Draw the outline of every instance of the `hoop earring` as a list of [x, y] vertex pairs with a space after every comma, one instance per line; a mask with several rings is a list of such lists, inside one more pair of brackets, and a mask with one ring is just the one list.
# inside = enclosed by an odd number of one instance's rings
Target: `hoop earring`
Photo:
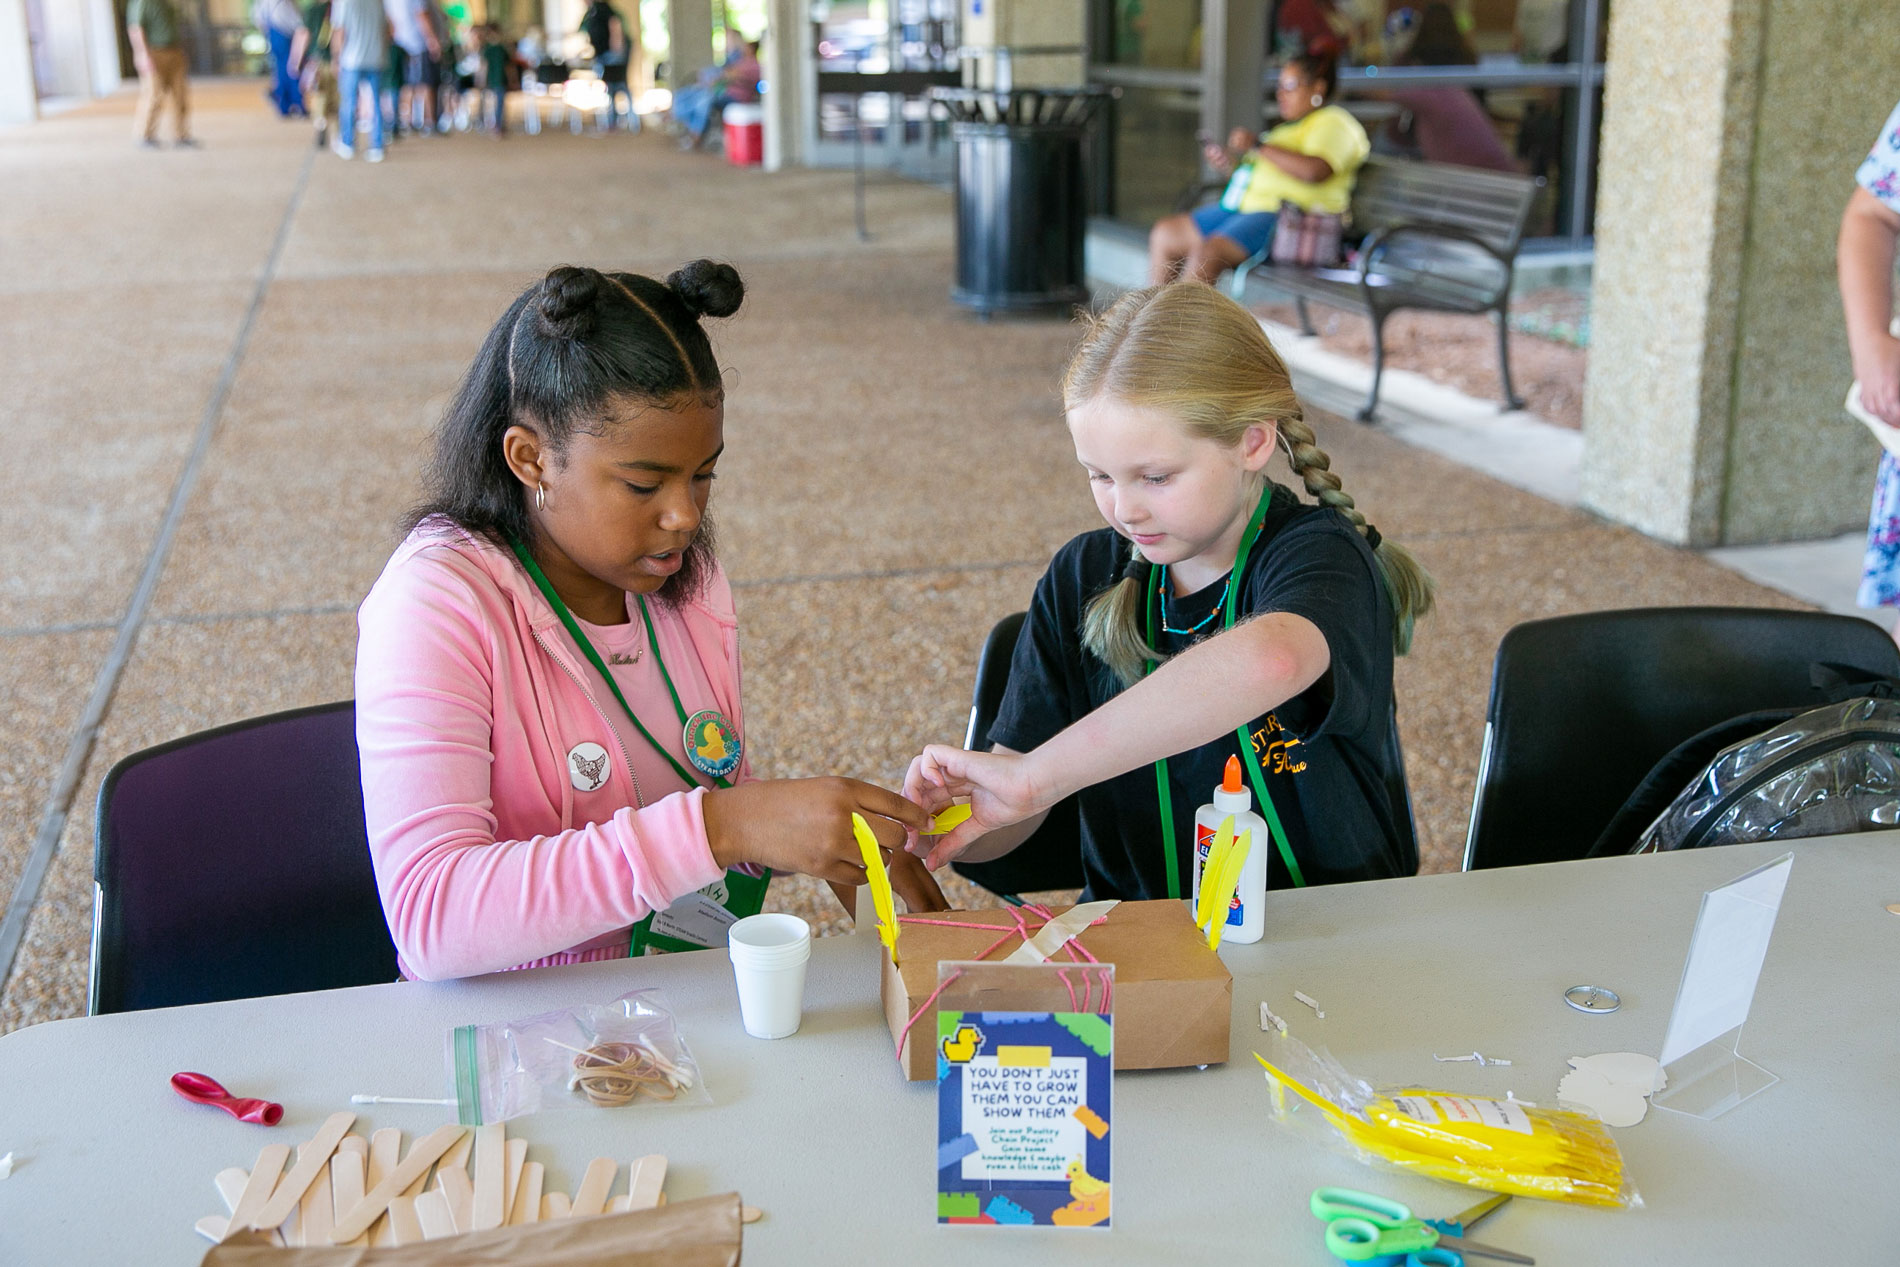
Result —
[[537, 511], [545, 511], [547, 502], [547, 495], [545, 484], [538, 483], [536, 488], [535, 499], [536, 507]]

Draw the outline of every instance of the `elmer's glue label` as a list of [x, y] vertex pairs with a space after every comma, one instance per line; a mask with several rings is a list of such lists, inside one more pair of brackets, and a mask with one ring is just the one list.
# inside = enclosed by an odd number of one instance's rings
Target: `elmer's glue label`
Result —
[[1226, 914], [1224, 940], [1245, 943], [1257, 942], [1264, 935], [1264, 905], [1267, 857], [1271, 842], [1265, 822], [1253, 812], [1251, 794], [1242, 784], [1239, 757], [1229, 756], [1221, 784], [1214, 790], [1212, 802], [1199, 808], [1195, 816], [1195, 840], [1192, 894], [1197, 899], [1213, 842], [1223, 821], [1232, 815], [1234, 833], [1251, 832], [1251, 845], [1243, 867], [1239, 886]]

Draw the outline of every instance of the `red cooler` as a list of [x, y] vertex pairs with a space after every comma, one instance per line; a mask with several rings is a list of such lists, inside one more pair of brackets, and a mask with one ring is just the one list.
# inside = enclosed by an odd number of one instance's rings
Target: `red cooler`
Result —
[[734, 103], [726, 106], [722, 114], [725, 159], [732, 165], [761, 165], [763, 160], [763, 119], [761, 105], [754, 103]]

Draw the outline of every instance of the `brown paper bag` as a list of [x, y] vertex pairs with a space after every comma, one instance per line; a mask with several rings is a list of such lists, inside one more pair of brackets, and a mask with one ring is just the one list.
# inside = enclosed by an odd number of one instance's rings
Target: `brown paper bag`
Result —
[[628, 1213], [553, 1220], [455, 1236], [402, 1247], [314, 1247], [289, 1249], [270, 1246], [263, 1233], [244, 1233], [209, 1250], [201, 1267], [490, 1267], [738, 1267], [741, 1253], [741, 1201], [735, 1192]]
[[[1184, 901], [1121, 901], [1104, 922], [1090, 927], [1076, 940], [1101, 962], [1114, 964], [1114, 1069], [1142, 1069], [1225, 1063], [1229, 1054], [1232, 977], [1189, 916]], [[904, 923], [898, 943], [899, 968], [885, 958], [880, 992], [893, 1041], [937, 986], [940, 961], [974, 959], [1016, 923], [1006, 910], [957, 911], [945, 917], [989, 926], [995, 931]], [[899, 1060], [908, 1080], [934, 1079], [936, 1072], [934, 1007], [911, 1028]], [[1022, 944], [1020, 937], [1012, 936], [985, 959], [999, 963]], [[1029, 917], [1032, 936], [1042, 921]], [[1049, 962], [1067, 962], [1061, 952]], [[1058, 915], [1071, 908], [1051, 908]]]

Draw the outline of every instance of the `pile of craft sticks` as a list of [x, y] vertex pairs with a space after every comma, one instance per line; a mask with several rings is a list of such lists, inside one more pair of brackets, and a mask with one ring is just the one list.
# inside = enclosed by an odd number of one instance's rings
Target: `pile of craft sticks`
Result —
[[194, 1230], [216, 1242], [250, 1227], [271, 1233], [273, 1241], [288, 1246], [397, 1246], [509, 1225], [653, 1208], [665, 1203], [666, 1156], [655, 1154], [631, 1162], [627, 1192], [612, 1196], [620, 1166], [611, 1158], [593, 1159], [575, 1192], [545, 1191], [544, 1164], [526, 1159], [527, 1140], [508, 1138], [502, 1123], [470, 1129], [450, 1124], [412, 1142], [405, 1153], [400, 1130], [384, 1127], [367, 1136], [351, 1133], [357, 1115], [342, 1111], [328, 1118], [314, 1137], [294, 1149], [285, 1143], [264, 1146], [250, 1172], [235, 1167], [219, 1172], [214, 1182], [229, 1214], [198, 1219]]

